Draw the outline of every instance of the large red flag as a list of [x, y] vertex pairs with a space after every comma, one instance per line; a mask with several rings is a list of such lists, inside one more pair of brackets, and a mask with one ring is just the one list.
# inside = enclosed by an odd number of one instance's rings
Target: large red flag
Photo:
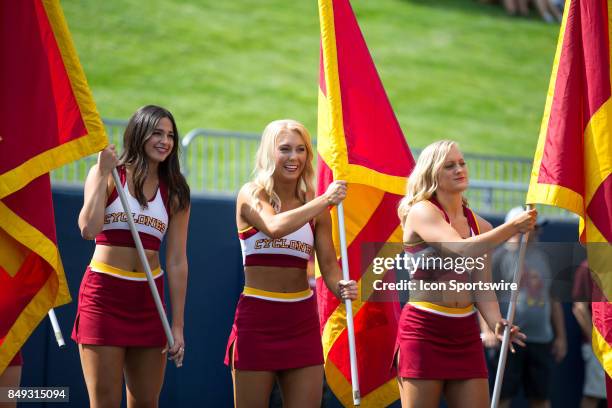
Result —
[[4, 369], [51, 307], [69, 302], [70, 298], [57, 245], [49, 176], [50, 170], [99, 150], [107, 144], [105, 132], [77, 56], [58, 0], [0, 1], [0, 124], [0, 374]]
[[[541, 203], [562, 207], [574, 212], [581, 217], [580, 230], [581, 240], [586, 243], [590, 269], [594, 272], [594, 278], [606, 299], [612, 299], [612, 255], [609, 244], [612, 240], [612, 99], [610, 51], [611, 39], [611, 3], [607, 0], [568, 0], [560, 33], [533, 169], [527, 200], [528, 203]], [[593, 303], [593, 348], [610, 379], [612, 372], [612, 308], [609, 302]], [[608, 398], [609, 406], [612, 406], [612, 398]]]
[[[372, 258], [379, 255], [375, 253], [367, 255], [362, 252], [362, 243], [401, 242], [402, 233], [396, 211], [398, 203], [405, 191], [406, 179], [414, 165], [414, 161], [378, 75], [348, 0], [319, 0], [321, 35], [321, 54], [319, 88], [318, 145], [318, 189], [320, 194], [334, 178], [349, 181], [349, 192], [344, 204], [348, 257], [351, 278], [363, 283], [364, 274], [369, 272]], [[399, 398], [396, 374], [391, 367], [399, 310], [398, 301], [377, 302], [367, 301], [372, 289], [360, 284], [360, 298], [353, 303], [353, 309], [362, 407], [384, 407]], [[322, 326], [326, 379], [333, 392], [345, 406], [352, 406], [351, 372], [350, 368], [345, 308], [325, 286], [320, 276], [317, 276], [317, 289], [320, 318]], [[340, 257], [336, 208], [332, 211], [334, 243]]]

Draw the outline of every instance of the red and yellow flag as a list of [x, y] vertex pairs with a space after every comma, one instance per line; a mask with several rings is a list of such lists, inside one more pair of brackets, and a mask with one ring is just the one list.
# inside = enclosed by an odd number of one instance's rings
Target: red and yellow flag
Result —
[[[611, 30], [612, 2], [605, 0], [568, 0], [558, 42], [540, 134], [535, 156], [527, 202], [547, 204], [564, 208], [580, 216], [580, 239], [587, 244], [589, 266], [594, 273], [594, 278], [606, 299], [612, 300], [612, 262], [609, 244], [612, 240], [612, 141]], [[612, 373], [612, 309], [609, 302], [593, 303], [593, 347], [609, 377]]]
[[[402, 242], [402, 233], [396, 211], [397, 206], [405, 191], [406, 180], [414, 165], [414, 160], [387, 97], [348, 0], [319, 0], [321, 35], [321, 52], [318, 112], [318, 189], [321, 194], [333, 179], [346, 180], [350, 185], [344, 205], [348, 257], [351, 278], [360, 281], [376, 253], [367, 255], [362, 252], [362, 243]], [[391, 367], [399, 310], [399, 302], [379, 302], [363, 301], [372, 290], [360, 286], [360, 297], [353, 305], [361, 401], [363, 407], [384, 407], [399, 398], [395, 372]], [[317, 269], [317, 290], [324, 349], [326, 379], [331, 389], [344, 406], [352, 406], [351, 372], [350, 368], [345, 308], [325, 286]], [[340, 253], [336, 209], [332, 211], [334, 244], [339, 258]]]
[[0, 1], [0, 125], [0, 372], [1, 374], [34, 329], [52, 307], [67, 303], [70, 299], [56, 239], [49, 173], [52, 169], [102, 149], [107, 143], [104, 127], [98, 114], [77, 56], [58, 0]]

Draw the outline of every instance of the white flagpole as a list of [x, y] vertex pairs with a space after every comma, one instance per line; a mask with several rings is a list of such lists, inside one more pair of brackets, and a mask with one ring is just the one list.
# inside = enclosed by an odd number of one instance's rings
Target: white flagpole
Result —
[[66, 345], [55, 313], [53, 308], [51, 308], [48, 313], [48, 316], [50, 320], [55, 336], [59, 348], [64, 348]]
[[[344, 300], [346, 311], [346, 315], [348, 335], [350, 360], [353, 397], [354, 405], [359, 407], [360, 403], [360, 393], [358, 372], [356, 350], [353, 318], [352, 305], [352, 301], [349, 299]], [[343, 280], [350, 280], [347, 250], [343, 203], [340, 203], [337, 207], [338, 214], [339, 232]]]
[[[512, 327], [515, 314], [516, 305], [520, 288], [519, 287], [523, 272], [524, 262], [529, 232], [521, 236], [517, 267], [514, 274], [513, 282], [518, 289], [512, 291], [506, 318], [508, 324], [504, 330], [503, 337], [498, 364], [495, 382], [494, 389], [491, 401], [491, 408], [498, 408], [508, 351], [508, 347], [510, 342], [510, 332]], [[529, 204], [526, 209], [530, 210], [533, 209], [533, 204]]]
[[146, 277], [157, 309], [167, 338], [169, 347], [173, 347], [174, 341], [168, 320], [166, 315], [156, 286], [152, 274], [143, 246], [135, 226], [131, 210], [124, 190], [116, 168], [113, 168], [112, 173], [115, 185], [125, 213], [126, 213], [128, 222], [140, 260], [145, 270]]

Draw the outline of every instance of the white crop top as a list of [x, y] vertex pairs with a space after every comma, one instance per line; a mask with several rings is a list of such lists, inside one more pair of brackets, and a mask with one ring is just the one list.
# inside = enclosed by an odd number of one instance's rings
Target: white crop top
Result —
[[[148, 202], [148, 208], [142, 208], [137, 199], [125, 188], [127, 198], [135, 224], [144, 248], [158, 251], [168, 226], [169, 218], [166, 202], [167, 192], [165, 185], [161, 182], [154, 198]], [[97, 245], [125, 246], [131, 247], [135, 246], [121, 201], [116, 189], [115, 189], [108, 200], [104, 215], [104, 222], [102, 230], [96, 237], [95, 241]], [[120, 166], [119, 171], [122, 184], [125, 187], [125, 168]]]
[[314, 235], [314, 228], [312, 223], [307, 223], [297, 230], [281, 238], [273, 239], [252, 226], [243, 230], [239, 231], [239, 235], [241, 246], [244, 266], [268, 266], [289, 267], [306, 268], [307, 264], [313, 253]]

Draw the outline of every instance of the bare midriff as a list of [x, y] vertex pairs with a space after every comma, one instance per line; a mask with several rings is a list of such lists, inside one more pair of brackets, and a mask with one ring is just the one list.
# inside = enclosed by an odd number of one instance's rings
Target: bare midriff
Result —
[[[96, 245], [92, 260], [104, 263], [111, 266], [127, 271], [138, 272], [144, 272], [145, 269], [141, 262], [136, 249], [131, 247], [108, 246], [104, 245]], [[158, 251], [150, 250], [144, 250], [151, 270], [156, 269], [160, 264]]]
[[245, 276], [245, 286], [270, 292], [287, 293], [291, 293], [303, 291], [309, 289], [309, 287], [306, 269], [302, 268], [288, 267], [254, 266], [244, 266]]
[[447, 289], [436, 288], [411, 290], [409, 296], [409, 301], [414, 302], [427, 302], [446, 307], [455, 308], [466, 308], [474, 303], [473, 297], [470, 291], [458, 291], [448, 289], [449, 283], [445, 281], [425, 281], [413, 280], [416, 284], [417, 288], [423, 287], [422, 284], [427, 285], [446, 284]]

